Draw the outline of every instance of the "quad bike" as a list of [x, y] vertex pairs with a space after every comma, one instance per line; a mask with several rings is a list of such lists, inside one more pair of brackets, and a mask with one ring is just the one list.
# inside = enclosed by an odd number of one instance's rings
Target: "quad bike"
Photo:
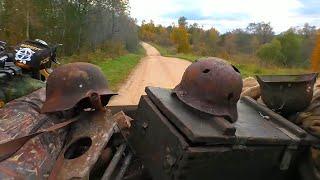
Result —
[[21, 43], [14, 47], [14, 50], [9, 50], [4, 41], [0, 41], [0, 78], [7, 77], [9, 78], [17, 74], [25, 74], [35, 79], [45, 81], [51, 72], [51, 68], [52, 62], [59, 64], [56, 58], [57, 48], [62, 44], [58, 44], [53, 46], [49, 46], [44, 40], [37, 39], [33, 41], [31, 40], [27, 40]]

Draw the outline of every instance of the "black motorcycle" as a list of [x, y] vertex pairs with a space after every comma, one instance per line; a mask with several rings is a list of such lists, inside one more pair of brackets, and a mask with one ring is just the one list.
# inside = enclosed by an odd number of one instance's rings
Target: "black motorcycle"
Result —
[[14, 50], [10, 50], [7, 47], [5, 42], [0, 41], [0, 77], [9, 77], [19, 74], [29, 74], [32, 78], [40, 80], [45, 81], [49, 75], [51, 71], [52, 62], [58, 64], [60, 63], [56, 60], [57, 54], [57, 48], [62, 44], [58, 44], [53, 46], [49, 46], [45, 41], [38, 39], [34, 40], [28, 40], [21, 43], [14, 47]]

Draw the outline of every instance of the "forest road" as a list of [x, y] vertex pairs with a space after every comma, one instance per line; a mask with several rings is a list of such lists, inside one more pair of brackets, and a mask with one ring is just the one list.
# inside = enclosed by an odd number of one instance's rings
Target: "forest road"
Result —
[[149, 44], [142, 42], [142, 46], [146, 51], [146, 57], [144, 57], [130, 75], [124, 84], [121, 85], [117, 96], [112, 97], [110, 101], [109, 106], [123, 105], [137, 105], [141, 96], [145, 94], [145, 86], [151, 86], [167, 88], [172, 89], [179, 83], [185, 70], [191, 63], [185, 60], [174, 58], [164, 57], [160, 55], [159, 51]]

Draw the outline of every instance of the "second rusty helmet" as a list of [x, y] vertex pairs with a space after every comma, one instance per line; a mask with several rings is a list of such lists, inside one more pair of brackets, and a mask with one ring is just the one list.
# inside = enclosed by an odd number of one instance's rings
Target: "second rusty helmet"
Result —
[[115, 95], [117, 94], [108, 89], [108, 83], [106, 78], [98, 66], [88, 63], [77, 62], [79, 63], [72, 63], [61, 66], [56, 69], [52, 72], [48, 78], [47, 82], [46, 91], [46, 100], [41, 110], [42, 113], [54, 112], [67, 110], [72, 108], [76, 106], [79, 102], [90, 96], [90, 93], [97, 93], [101, 98], [103, 105], [107, 104], [111, 96]]
[[179, 85], [176, 86], [173, 91], [181, 101], [195, 109], [212, 115], [224, 117], [228, 120], [232, 122], [236, 121], [238, 117], [237, 108], [237, 103], [240, 97], [243, 85], [241, 76], [239, 71], [233, 66], [224, 60], [213, 57], [200, 59], [192, 64], [186, 69]]

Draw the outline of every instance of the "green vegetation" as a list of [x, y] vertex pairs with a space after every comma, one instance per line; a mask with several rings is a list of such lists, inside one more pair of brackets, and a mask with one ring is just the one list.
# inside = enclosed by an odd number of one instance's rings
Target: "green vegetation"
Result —
[[279, 40], [275, 39], [270, 43], [267, 43], [261, 46], [258, 51], [257, 54], [257, 56], [266, 62], [268, 62], [276, 64], [284, 64], [284, 63], [283, 59], [285, 58], [282, 52], [281, 51], [282, 48], [281, 43]]
[[184, 59], [191, 61], [193, 61], [201, 57], [202, 56], [198, 56], [190, 53], [186, 54], [182, 53], [175, 53], [174, 49], [172, 47], [171, 49], [154, 43], [149, 43], [153, 46], [159, 51], [162, 56], [170, 57], [174, 57]]
[[[163, 55], [179, 57], [193, 61], [195, 57], [212, 56], [224, 58], [242, 64], [248, 64], [255, 63], [257, 67], [261, 66], [265, 68], [281, 66], [281, 69], [295, 68], [303, 68], [310, 67], [311, 55], [316, 43], [317, 30], [315, 26], [310, 26], [307, 22], [304, 26], [291, 28], [286, 31], [276, 35], [270, 24], [265, 22], [251, 23], [244, 29], [236, 29], [222, 34], [214, 28], [208, 29], [204, 29], [197, 24], [188, 24], [185, 17], [180, 17], [176, 26], [175, 24], [165, 27], [160, 25], [156, 26], [151, 20], [149, 23], [143, 22], [139, 30], [139, 36], [142, 40], [162, 46], [156, 46]], [[262, 69], [258, 71], [264, 72]]]
[[15, 45], [26, 39], [42, 39], [50, 43], [59, 43], [63, 44], [59, 51], [63, 56], [69, 56], [75, 54], [90, 52], [94, 52], [98, 48], [105, 47], [109, 48], [114, 45], [118, 47], [119, 43], [123, 49], [131, 52], [138, 49], [138, 29], [135, 20], [130, 17], [128, 1], [120, 0], [87, 0], [83, 1], [57, 0], [2, 0], [0, 4], [0, 39], [9, 43], [9, 45]]
[[79, 62], [79, 61], [84, 62], [89, 62], [98, 65], [102, 70], [106, 76], [109, 82], [109, 84], [112, 90], [117, 91], [119, 87], [120, 84], [127, 78], [130, 73], [139, 62], [141, 58], [145, 55], [145, 51], [141, 46], [137, 51], [133, 53], [129, 53], [121, 56], [112, 58], [113, 57], [108, 57], [106, 53], [101, 51], [97, 51], [92, 53], [90, 53], [85, 56], [75, 55], [71, 57], [67, 57], [63, 58], [62, 63]]
[[135, 19], [130, 17], [129, 6], [129, 1], [123, 0], [87, 0], [83, 1], [57, 0], [2, 0], [0, 4], [0, 39], [14, 46], [27, 39], [42, 39], [51, 44], [60, 43], [64, 45], [58, 49], [59, 56], [64, 58], [58, 58], [62, 63], [77, 62], [77, 61], [93, 63], [101, 67], [110, 82], [112, 89], [117, 89], [118, 84], [123, 81], [139, 61], [144, 54], [141, 46], [139, 49], [138, 28]]
[[128, 55], [121, 56], [117, 58], [113, 59], [107, 59], [95, 62], [96, 65], [100, 66], [102, 70], [105, 74], [107, 77], [110, 84], [112, 90], [116, 90], [118, 89], [120, 84], [126, 79], [134, 67], [138, 64], [140, 59], [144, 56], [136, 54], [126, 54]]
[[[234, 55], [234, 56], [227, 58], [227, 59], [239, 69], [243, 77], [245, 77], [263, 74], [293, 74], [304, 73], [308, 72], [308, 70], [303, 68], [287, 68], [270, 64], [261, 64], [257, 58], [251, 56], [241, 55]], [[203, 56], [192, 55], [194, 54], [183, 54], [181, 53], [175, 54], [173, 50], [163, 47], [163, 46], [152, 43], [153, 46], [158, 49], [161, 54], [162, 55], [168, 57], [174, 57], [184, 59], [192, 62], [202, 57]]]

